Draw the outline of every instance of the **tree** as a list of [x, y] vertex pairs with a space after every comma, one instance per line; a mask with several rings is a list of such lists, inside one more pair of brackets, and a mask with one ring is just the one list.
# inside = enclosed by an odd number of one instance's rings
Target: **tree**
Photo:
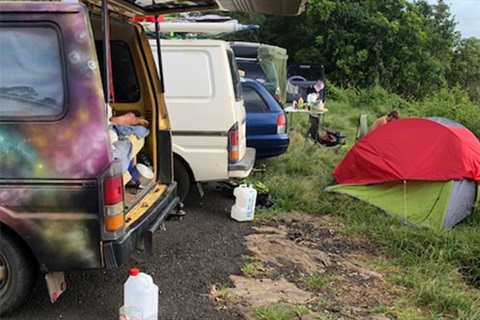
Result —
[[448, 76], [450, 86], [458, 86], [467, 91], [468, 94], [471, 101], [478, 103], [480, 103], [480, 39], [471, 37], [473, 38], [463, 39], [455, 49], [453, 53], [452, 66]]
[[[448, 5], [441, 0], [433, 6], [424, 0], [412, 2], [405, 0], [310, 0], [304, 13], [298, 17], [256, 16], [261, 27], [257, 32], [255, 41], [286, 47], [290, 61], [314, 63], [322, 63], [325, 67], [329, 81], [344, 87], [366, 88], [379, 85], [406, 98], [418, 99], [431, 94], [446, 86], [452, 59], [452, 51], [459, 39], [459, 34], [455, 32], [455, 23], [451, 16]], [[242, 22], [241, 16], [233, 14]]]

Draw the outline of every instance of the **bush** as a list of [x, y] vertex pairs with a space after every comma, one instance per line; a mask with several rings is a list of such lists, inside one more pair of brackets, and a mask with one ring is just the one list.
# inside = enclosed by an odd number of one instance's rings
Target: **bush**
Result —
[[447, 118], [456, 121], [470, 129], [478, 138], [480, 135], [480, 106], [470, 102], [467, 93], [458, 88], [451, 89], [443, 89], [433, 96], [420, 102], [416, 103], [416, 109], [420, 117], [430, 117], [434, 116]]
[[356, 106], [362, 110], [375, 115], [376, 116], [382, 116], [389, 113], [393, 109], [401, 110], [406, 108], [408, 105], [406, 101], [398, 96], [394, 94], [390, 93], [383, 89], [379, 87], [375, 87], [370, 89], [360, 91], [357, 97]]

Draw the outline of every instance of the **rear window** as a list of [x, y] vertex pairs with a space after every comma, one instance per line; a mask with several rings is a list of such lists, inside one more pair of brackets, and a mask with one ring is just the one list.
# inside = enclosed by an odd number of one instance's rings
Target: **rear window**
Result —
[[251, 87], [244, 85], [243, 88], [244, 102], [247, 112], [264, 112], [268, 110], [270, 109], [265, 101], [256, 90]]
[[289, 65], [287, 71], [287, 78], [297, 75], [297, 76], [301, 76], [307, 80], [307, 81], [311, 81], [324, 80], [324, 68], [320, 65]]
[[[138, 102], [140, 98], [140, 88], [135, 71], [133, 60], [131, 54], [130, 49], [126, 43], [119, 41], [111, 41], [111, 51], [114, 98], [115, 102], [128, 103]], [[96, 41], [96, 48], [99, 59], [100, 70], [103, 70], [103, 45], [102, 41]], [[104, 75], [102, 71], [102, 81], [106, 81], [103, 78]]]
[[33, 23], [20, 25], [0, 24], [0, 119], [7, 121], [55, 120], [63, 116], [65, 109], [65, 87], [63, 62], [59, 31], [53, 24], [43, 23]]
[[249, 79], [258, 80], [260, 79], [266, 81], [266, 77], [265, 73], [259, 64], [255, 62], [251, 61], [242, 61], [238, 59], [237, 61], [238, 67], [239, 69], [244, 71], [245, 73], [244, 77]]

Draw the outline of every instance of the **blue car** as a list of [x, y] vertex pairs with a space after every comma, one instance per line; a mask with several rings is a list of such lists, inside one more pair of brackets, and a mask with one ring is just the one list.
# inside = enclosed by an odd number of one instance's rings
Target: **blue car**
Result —
[[269, 91], [258, 82], [251, 80], [242, 80], [242, 87], [246, 110], [247, 147], [252, 147], [256, 149], [256, 159], [266, 158], [278, 156], [286, 152], [289, 145], [289, 137], [287, 131], [287, 119], [284, 111], [281, 105]]

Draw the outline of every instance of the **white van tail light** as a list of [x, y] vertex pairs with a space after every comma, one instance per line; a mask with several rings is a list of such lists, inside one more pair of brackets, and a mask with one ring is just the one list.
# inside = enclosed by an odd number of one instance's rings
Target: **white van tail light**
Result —
[[277, 132], [278, 134], [282, 134], [286, 133], [286, 119], [285, 114], [280, 114], [277, 119]]
[[104, 215], [104, 219], [105, 231], [110, 232], [114, 232], [124, 228], [125, 224], [123, 194], [123, 181], [121, 175], [117, 175], [112, 177], [108, 177], [103, 180], [103, 197]]
[[228, 134], [228, 146], [229, 158], [229, 162], [237, 162], [239, 159], [239, 130], [238, 123], [235, 123], [229, 131]]

